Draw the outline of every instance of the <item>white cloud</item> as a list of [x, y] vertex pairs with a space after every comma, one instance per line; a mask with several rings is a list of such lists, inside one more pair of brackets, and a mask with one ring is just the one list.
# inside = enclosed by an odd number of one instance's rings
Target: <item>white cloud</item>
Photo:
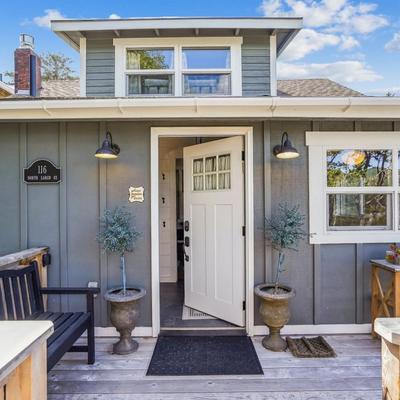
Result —
[[65, 17], [59, 10], [55, 9], [46, 9], [44, 15], [35, 17], [33, 19], [33, 23], [40, 27], [50, 28], [51, 26], [51, 20], [56, 20], [65, 19]]
[[295, 64], [282, 62], [278, 62], [278, 77], [281, 79], [294, 79], [317, 78], [328, 78], [332, 80], [344, 83], [363, 82], [367, 81], [372, 82], [382, 79], [382, 76], [378, 74], [365, 63], [358, 61], [337, 61], [339, 62], [327, 63]]
[[351, 36], [342, 35], [341, 38], [341, 40], [340, 49], [345, 50], [351, 50], [357, 47], [360, 47], [360, 43], [358, 40]]
[[390, 52], [400, 51], [400, 32], [396, 33], [395, 33], [393, 37], [385, 46], [385, 50], [389, 51]]
[[321, 50], [327, 46], [335, 46], [340, 43], [340, 39], [338, 36], [330, 34], [320, 33], [315, 30], [311, 29], [302, 29], [293, 41], [289, 45], [280, 58], [285, 61], [289, 61], [298, 60], [303, 58], [307, 55], [314, 52]]
[[108, 18], [111, 19], [122, 19], [120, 18], [122, 17], [117, 14], [114, 13], [110, 14]]
[[373, 13], [377, 8], [377, 4], [373, 3], [361, 3], [356, 6], [353, 0], [263, 0], [260, 7], [266, 16], [276, 15], [291, 15], [302, 16], [304, 20], [304, 25], [309, 28], [321, 28], [330, 31], [363, 34], [370, 33], [390, 24], [385, 16]]
[[281, 0], [264, 0], [260, 6], [260, 10], [264, 15], [268, 16], [276, 14], [281, 8], [282, 6]]

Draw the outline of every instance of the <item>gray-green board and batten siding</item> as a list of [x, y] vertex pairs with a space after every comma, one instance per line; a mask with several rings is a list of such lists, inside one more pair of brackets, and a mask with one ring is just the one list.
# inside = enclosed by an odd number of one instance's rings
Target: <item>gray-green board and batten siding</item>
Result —
[[[30, 247], [49, 245], [52, 256], [52, 263], [48, 270], [49, 284], [53, 286], [76, 286], [87, 285], [88, 281], [98, 281], [103, 291], [119, 283], [118, 259], [114, 256], [107, 256], [101, 252], [95, 239], [99, 226], [99, 217], [105, 207], [126, 204], [136, 216], [136, 224], [142, 235], [133, 254], [127, 256], [128, 282], [145, 287], [149, 293], [141, 304], [140, 326], [151, 326], [151, 320], [150, 163], [150, 127], [164, 124], [147, 122], [30, 122], [26, 123], [0, 123], [0, 179], [2, 186], [0, 193], [0, 255]], [[275, 211], [280, 202], [285, 201], [300, 204], [302, 212], [308, 217], [308, 173], [307, 150], [305, 146], [305, 130], [349, 131], [358, 130], [391, 131], [397, 126], [393, 122], [311, 121], [234, 122], [230, 121], [188, 122], [169, 121], [168, 126], [189, 125], [252, 125], [254, 129], [254, 173], [255, 257], [255, 284], [259, 283], [272, 276], [271, 251], [265, 245], [263, 229], [265, 215]], [[310, 245], [304, 241], [297, 253], [291, 253], [287, 258], [288, 267], [283, 280], [296, 289], [297, 294], [292, 303], [292, 324], [330, 324], [361, 323], [369, 321], [370, 284], [369, 258], [382, 257], [387, 244]], [[37, 158], [48, 158], [63, 169], [61, 184], [27, 185], [22, 182], [22, 169]], [[92, 155], [103, 139], [106, 127], [110, 130], [122, 150], [119, 159], [110, 162], [99, 161]], [[270, 149], [279, 142], [283, 131], [288, 131], [301, 156], [296, 160], [280, 161], [272, 157]], [[83, 307], [85, 299], [71, 296], [66, 299], [52, 298], [50, 302], [51, 309], [76, 310]], [[128, 189], [132, 185], [145, 187], [145, 203], [128, 203]], [[98, 326], [107, 326], [107, 305], [99, 295], [96, 301]], [[256, 324], [261, 323], [255, 310]]]
[[[242, 53], [242, 86], [243, 96], [270, 96], [270, 38], [268, 34], [261, 36], [246, 36], [243, 38]], [[93, 97], [114, 96], [115, 92], [115, 49], [113, 45], [112, 39], [87, 39], [86, 74], [86, 94]]]

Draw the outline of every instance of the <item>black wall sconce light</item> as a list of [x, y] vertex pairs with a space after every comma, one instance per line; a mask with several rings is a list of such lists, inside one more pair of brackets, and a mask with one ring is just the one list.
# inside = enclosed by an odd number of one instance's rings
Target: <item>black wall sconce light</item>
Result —
[[276, 145], [273, 149], [273, 154], [279, 159], [293, 159], [299, 157], [299, 153], [296, 148], [293, 147], [291, 141], [289, 140], [288, 133], [284, 132], [281, 139], [281, 143], [280, 145]]
[[120, 152], [120, 147], [112, 141], [112, 136], [111, 134], [108, 130], [106, 133], [106, 137], [102, 144], [102, 146], [96, 151], [95, 156], [95, 157], [105, 159], [116, 159], [118, 156]]

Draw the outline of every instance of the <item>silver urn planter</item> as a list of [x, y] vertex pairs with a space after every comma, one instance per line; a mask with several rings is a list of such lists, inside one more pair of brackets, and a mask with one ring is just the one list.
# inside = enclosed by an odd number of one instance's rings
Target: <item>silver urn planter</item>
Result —
[[105, 300], [109, 302], [111, 307], [110, 318], [112, 324], [120, 334], [120, 340], [113, 345], [113, 353], [121, 355], [124, 355], [132, 353], [136, 351], [138, 347], [138, 343], [132, 339], [132, 332], [137, 324], [139, 316], [139, 300], [144, 297], [146, 293], [145, 289], [141, 288], [127, 288], [125, 294], [121, 288], [114, 288], [106, 292], [104, 296]]

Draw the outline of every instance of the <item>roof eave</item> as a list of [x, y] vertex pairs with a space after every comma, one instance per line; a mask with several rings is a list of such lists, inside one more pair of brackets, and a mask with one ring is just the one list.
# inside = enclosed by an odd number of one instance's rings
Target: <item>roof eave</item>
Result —
[[149, 98], [80, 99], [46, 100], [32, 100], [20, 101], [4, 100], [0, 101], [0, 120], [99, 120], [99, 114], [104, 119], [116, 120], [131, 119], [169, 120], [174, 119], [211, 119], [215, 118], [224, 119], [316, 119], [320, 118], [349, 119], [374, 119], [399, 120], [400, 110], [400, 98], [373, 98], [369, 97], [327, 98], [271, 97], [238, 98], [179, 98], [171, 99]]

